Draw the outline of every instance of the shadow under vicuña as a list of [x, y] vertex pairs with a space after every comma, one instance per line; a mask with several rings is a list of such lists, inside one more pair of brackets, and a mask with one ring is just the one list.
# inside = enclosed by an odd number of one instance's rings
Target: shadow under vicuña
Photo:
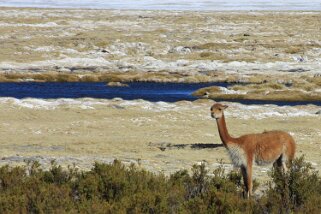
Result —
[[[181, 144], [163, 143], [158, 143], [153, 145], [158, 148], [162, 151], [165, 151], [167, 149], [202, 149], [213, 149], [221, 147], [223, 147], [223, 145], [221, 144], [212, 144], [204, 143], [186, 144]], [[150, 146], [152, 146], [152, 143], [150, 143]]]

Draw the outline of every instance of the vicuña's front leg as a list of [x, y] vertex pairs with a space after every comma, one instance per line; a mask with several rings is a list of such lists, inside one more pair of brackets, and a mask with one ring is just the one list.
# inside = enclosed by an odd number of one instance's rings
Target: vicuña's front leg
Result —
[[249, 198], [252, 194], [253, 185], [252, 184], [252, 160], [250, 157], [249, 160], [247, 162], [247, 166], [242, 166], [241, 169], [241, 173], [242, 171], [243, 178], [245, 189], [245, 197]]
[[245, 166], [241, 166], [241, 170], [243, 178], [244, 185], [245, 189], [244, 198], [246, 196], [249, 188], [248, 189], [247, 182], [247, 178], [246, 167]]
[[248, 191], [249, 193], [248, 189], [249, 191], [248, 185], [248, 181], [247, 183], [248, 179], [247, 170], [245, 166], [241, 166], [241, 170], [243, 178], [244, 185], [245, 189], [244, 197], [248, 197]]

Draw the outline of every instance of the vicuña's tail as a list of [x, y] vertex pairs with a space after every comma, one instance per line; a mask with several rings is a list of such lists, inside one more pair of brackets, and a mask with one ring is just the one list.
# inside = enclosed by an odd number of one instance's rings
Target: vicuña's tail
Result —
[[288, 162], [291, 163], [294, 158], [296, 149], [296, 145], [294, 140], [292, 136], [289, 135], [289, 139], [286, 143], [286, 154]]

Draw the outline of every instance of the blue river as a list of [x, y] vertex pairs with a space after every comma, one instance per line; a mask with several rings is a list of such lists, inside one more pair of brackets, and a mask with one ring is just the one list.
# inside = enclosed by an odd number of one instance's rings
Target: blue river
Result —
[[[48, 82], [44, 83], [34, 82], [22, 82], [20, 83], [0, 83], [0, 97], [27, 98], [55, 99], [60, 98], [83, 98], [87, 97], [92, 98], [110, 99], [115, 98], [121, 98], [126, 100], [141, 99], [156, 102], [156, 101], [173, 102], [184, 100], [192, 101], [198, 98], [191, 95], [196, 90], [204, 87], [213, 86], [220, 86], [227, 87], [228, 83], [165, 83], [143, 82], [138, 82], [128, 83], [128, 87], [111, 87], [102, 82], [95, 83], [91, 82]], [[246, 104], [274, 104], [282, 106], [287, 105], [300, 105], [313, 104], [321, 106], [321, 101], [316, 101], [308, 102], [304, 101], [300, 102], [265, 101], [251, 100], [232, 100], [235, 102]]]

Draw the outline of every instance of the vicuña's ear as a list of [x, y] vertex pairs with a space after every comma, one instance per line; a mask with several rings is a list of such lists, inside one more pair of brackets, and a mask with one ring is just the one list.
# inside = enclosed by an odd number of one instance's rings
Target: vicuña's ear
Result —
[[223, 109], [229, 108], [228, 107], [228, 105], [223, 105]]

